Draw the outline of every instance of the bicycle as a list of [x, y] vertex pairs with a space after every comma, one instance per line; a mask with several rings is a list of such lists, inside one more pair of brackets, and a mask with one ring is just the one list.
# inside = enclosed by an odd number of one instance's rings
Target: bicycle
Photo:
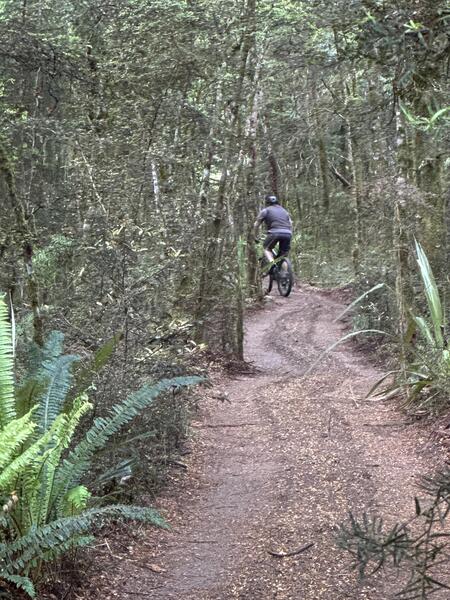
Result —
[[260, 260], [263, 270], [266, 269], [266, 271], [262, 276], [263, 295], [266, 295], [270, 293], [272, 289], [274, 280], [277, 284], [278, 290], [281, 296], [288, 297], [292, 290], [294, 280], [294, 276], [291, 261], [286, 256], [279, 257], [273, 249], [272, 253], [274, 257], [274, 264], [267, 270], [268, 265], [265, 261], [265, 256], [261, 257]]

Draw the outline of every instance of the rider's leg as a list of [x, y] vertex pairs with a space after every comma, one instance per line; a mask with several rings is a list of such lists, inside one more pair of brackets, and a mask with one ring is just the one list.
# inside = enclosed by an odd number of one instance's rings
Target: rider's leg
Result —
[[[283, 257], [288, 255], [290, 249], [291, 235], [280, 235], [278, 239], [279, 243], [279, 257]], [[286, 261], [281, 261], [281, 270], [283, 274], [287, 273], [288, 269], [288, 265], [287, 265]]]
[[277, 238], [273, 236], [269, 235], [268, 235], [264, 241], [263, 243], [264, 251], [264, 255], [266, 259], [268, 264], [273, 263], [274, 259], [274, 257], [271, 251], [273, 249], [277, 242]]
[[265, 249], [264, 252], [265, 257], [268, 263], [269, 263], [273, 262], [274, 258], [272, 253], [269, 249]]

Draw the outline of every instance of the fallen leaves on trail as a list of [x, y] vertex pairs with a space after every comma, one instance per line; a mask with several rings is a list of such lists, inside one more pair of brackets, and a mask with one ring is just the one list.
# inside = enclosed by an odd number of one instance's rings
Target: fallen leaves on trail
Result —
[[272, 550], [268, 550], [268, 553], [273, 556], [278, 558], [282, 558], [291, 557], [299, 554], [307, 550], [313, 546], [314, 546], [314, 542], [311, 542], [295, 550], [286, 552], [284, 551], [277, 552]]
[[165, 569], [160, 566], [156, 564], [151, 564], [150, 563], [149, 568], [152, 572], [159, 573], [165, 573], [166, 571], [166, 569]]

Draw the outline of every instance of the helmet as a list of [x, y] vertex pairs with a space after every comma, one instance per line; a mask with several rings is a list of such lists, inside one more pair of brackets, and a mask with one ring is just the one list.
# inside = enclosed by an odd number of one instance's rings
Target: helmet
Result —
[[266, 205], [273, 205], [278, 203], [278, 198], [274, 195], [270, 195], [270, 194], [265, 196], [265, 201]]

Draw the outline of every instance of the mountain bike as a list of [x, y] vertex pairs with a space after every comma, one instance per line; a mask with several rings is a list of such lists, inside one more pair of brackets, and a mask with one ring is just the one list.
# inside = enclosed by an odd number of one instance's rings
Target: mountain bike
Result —
[[294, 276], [291, 261], [286, 257], [278, 257], [275, 251], [271, 250], [274, 257], [274, 264], [269, 269], [264, 257], [259, 258], [263, 271], [262, 280], [263, 292], [264, 296], [270, 293], [272, 289], [274, 281], [276, 281], [280, 295], [284, 297], [288, 297], [292, 289], [294, 280]]

